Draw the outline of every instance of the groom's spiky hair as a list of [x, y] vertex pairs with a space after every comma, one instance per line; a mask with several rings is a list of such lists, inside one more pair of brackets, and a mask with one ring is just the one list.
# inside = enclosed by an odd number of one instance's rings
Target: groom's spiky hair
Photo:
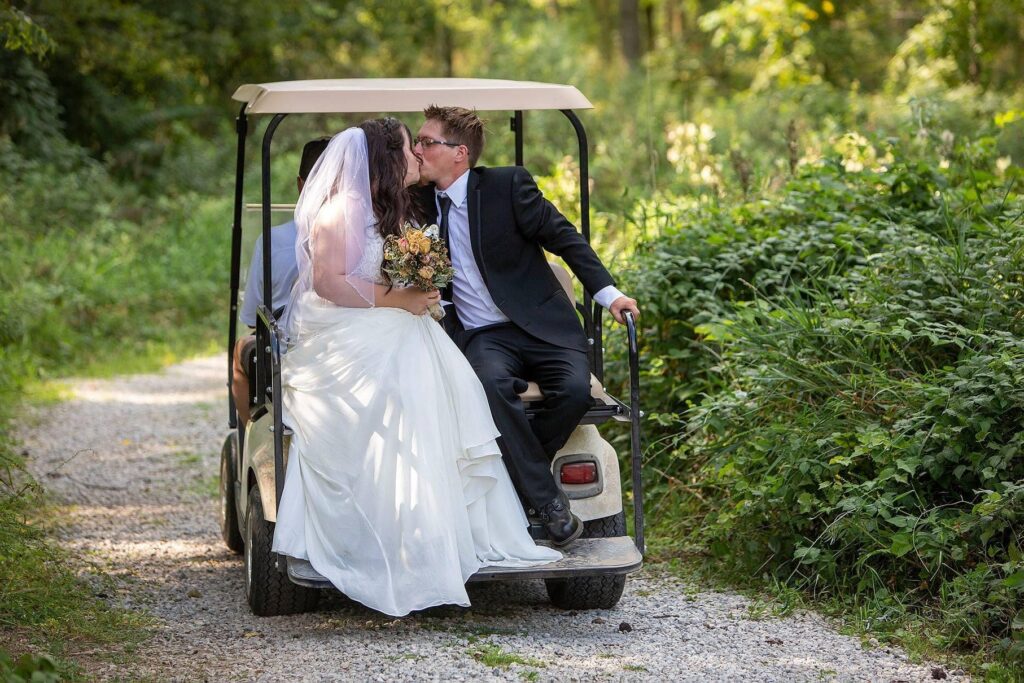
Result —
[[467, 147], [470, 167], [474, 167], [483, 150], [485, 139], [483, 122], [474, 110], [458, 107], [445, 107], [430, 105], [424, 111], [424, 117], [428, 120], [435, 120], [441, 123], [443, 133], [449, 142], [454, 142]]

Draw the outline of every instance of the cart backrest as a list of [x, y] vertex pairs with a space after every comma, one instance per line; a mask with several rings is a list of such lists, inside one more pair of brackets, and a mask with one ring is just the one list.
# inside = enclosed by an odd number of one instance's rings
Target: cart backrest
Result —
[[554, 262], [549, 262], [549, 265], [560, 284], [567, 295], [570, 302], [575, 306], [576, 302], [574, 287], [571, 275], [564, 265]]

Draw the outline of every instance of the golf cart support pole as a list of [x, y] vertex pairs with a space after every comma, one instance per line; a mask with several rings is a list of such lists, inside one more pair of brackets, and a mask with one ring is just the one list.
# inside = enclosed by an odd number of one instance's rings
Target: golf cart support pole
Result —
[[[587, 135], [581, 122], [573, 110], [561, 110], [573, 126], [577, 136], [579, 151], [580, 183], [580, 227], [585, 240], [590, 243], [589, 168], [589, 160]], [[583, 289], [584, 299], [582, 309], [585, 330], [590, 343], [591, 368], [594, 375], [603, 383], [603, 344], [598, 307], [594, 306], [590, 293]], [[598, 315], [593, 314], [598, 310]]]
[[589, 164], [588, 143], [585, 129], [573, 110], [560, 110], [567, 117], [573, 126], [577, 136], [579, 148], [580, 182], [580, 192], [581, 230], [584, 237], [589, 244], [590, 240], [589, 195]]
[[524, 164], [524, 119], [522, 110], [516, 110], [511, 121], [511, 125], [512, 129], [515, 133], [515, 165], [522, 167]]
[[[280, 353], [277, 322], [274, 317], [271, 263], [271, 185], [270, 152], [271, 142], [277, 127], [288, 114], [276, 114], [269, 123], [264, 135], [262, 147], [262, 210], [263, 280], [263, 307], [266, 312], [266, 323], [257, 330], [264, 329], [264, 340], [258, 340], [257, 348], [261, 355], [260, 368], [269, 369], [272, 389], [273, 425], [275, 486], [276, 496], [275, 505], [279, 509], [284, 483], [283, 440], [282, 411], [280, 392]], [[258, 390], [265, 392], [267, 387], [264, 379], [260, 380]], [[261, 376], [266, 379], [266, 373]]]
[[236, 175], [232, 233], [229, 318], [228, 361], [228, 387], [229, 427], [233, 429], [237, 428], [237, 417], [233, 394], [233, 367], [234, 347], [237, 338], [238, 298], [238, 291], [240, 279], [240, 259], [242, 235], [242, 214], [245, 147], [245, 141], [248, 126], [245, 112], [247, 105], [242, 104], [236, 122], [236, 131], [238, 136], [236, 164]]

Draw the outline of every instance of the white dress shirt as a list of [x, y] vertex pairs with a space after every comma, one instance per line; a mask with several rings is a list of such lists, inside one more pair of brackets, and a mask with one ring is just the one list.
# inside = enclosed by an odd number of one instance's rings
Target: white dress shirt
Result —
[[453, 299], [460, 319], [465, 329], [472, 329], [509, 320], [495, 304], [486, 286], [473, 253], [470, 239], [467, 194], [469, 170], [443, 191], [435, 190], [435, 200], [437, 207], [438, 223], [440, 224], [440, 205], [438, 199], [442, 193], [452, 201], [448, 214], [448, 236], [451, 260], [457, 274], [453, 281]]
[[[453, 282], [453, 300], [464, 328], [473, 329], [510, 320], [495, 304], [487, 289], [472, 250], [470, 238], [467, 195], [469, 171], [467, 170], [445, 190], [434, 189], [438, 221], [440, 225], [440, 205], [438, 199], [440, 195], [445, 194], [452, 202], [448, 214], [449, 230], [448, 235], [451, 260], [457, 274]], [[623, 295], [614, 285], [608, 285], [592, 296], [598, 304], [607, 309], [611, 303]]]

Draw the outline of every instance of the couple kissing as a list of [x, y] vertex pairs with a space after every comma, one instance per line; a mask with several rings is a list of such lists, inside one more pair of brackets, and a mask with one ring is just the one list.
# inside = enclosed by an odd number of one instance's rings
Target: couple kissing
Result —
[[[297, 277], [285, 312], [289, 349], [282, 361], [283, 414], [294, 433], [272, 548], [300, 567], [324, 577], [348, 597], [394, 617], [439, 604], [469, 605], [464, 582], [485, 566], [534, 566], [559, 560], [562, 553], [531, 540], [521, 499], [538, 513], [554, 546], [565, 546], [581, 535], [582, 527], [551, 475], [550, 462], [591, 405], [588, 345], [574, 307], [546, 261], [545, 250], [562, 258], [590, 294], [621, 323], [627, 310], [638, 317], [637, 303], [617, 290], [610, 274], [575, 227], [543, 196], [530, 174], [521, 167], [485, 168], [476, 165], [484, 146], [484, 125], [474, 111], [453, 107], [429, 107], [417, 135], [393, 118], [368, 121], [333, 136], [306, 179], [295, 210]], [[454, 266], [454, 278], [441, 291], [396, 286], [385, 272], [384, 243], [407, 225], [436, 224]], [[527, 381], [537, 382], [545, 397], [529, 420], [519, 395]], [[440, 301], [446, 309], [441, 327], [426, 311]]]

